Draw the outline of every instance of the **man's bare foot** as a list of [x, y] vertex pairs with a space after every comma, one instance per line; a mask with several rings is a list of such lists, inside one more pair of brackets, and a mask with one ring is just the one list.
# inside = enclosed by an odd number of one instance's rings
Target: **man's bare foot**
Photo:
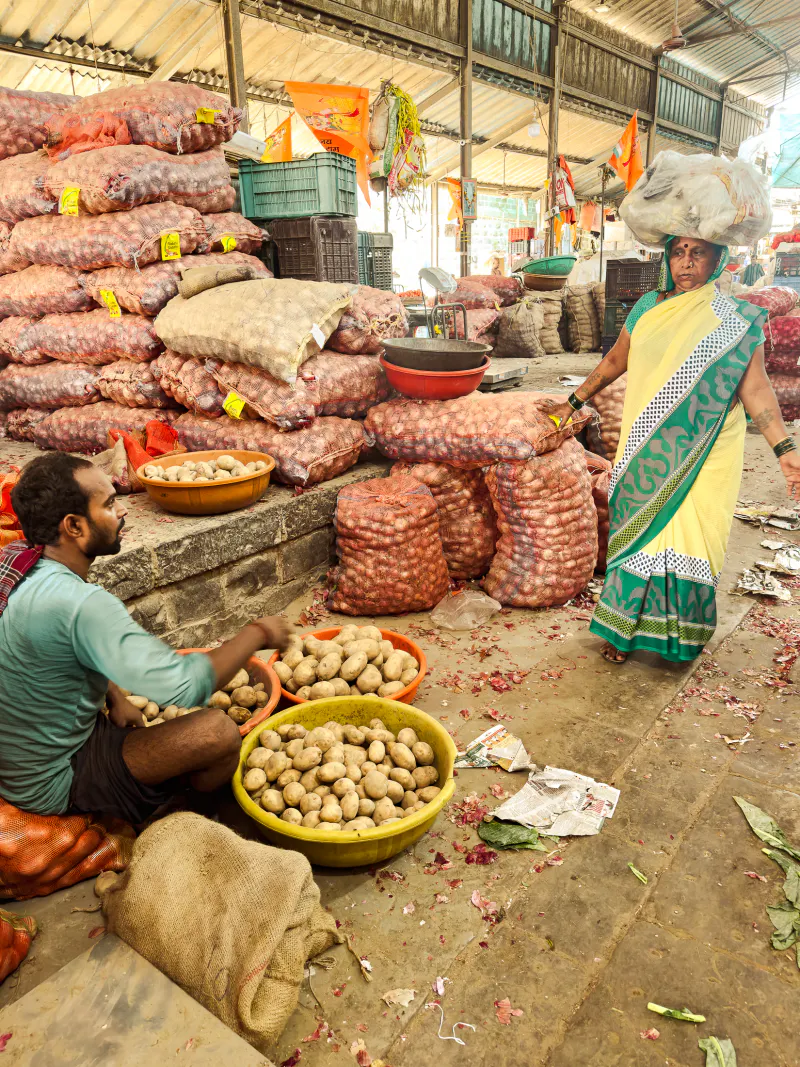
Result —
[[624, 663], [629, 654], [616, 648], [609, 642], [606, 642], [602, 647], [600, 651], [602, 656], [609, 662], [618, 665]]

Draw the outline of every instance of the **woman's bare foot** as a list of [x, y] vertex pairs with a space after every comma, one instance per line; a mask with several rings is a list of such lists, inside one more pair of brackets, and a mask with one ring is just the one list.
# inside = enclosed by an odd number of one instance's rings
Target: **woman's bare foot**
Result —
[[606, 642], [602, 647], [600, 651], [602, 656], [609, 662], [618, 665], [624, 663], [629, 654], [616, 648], [609, 642]]

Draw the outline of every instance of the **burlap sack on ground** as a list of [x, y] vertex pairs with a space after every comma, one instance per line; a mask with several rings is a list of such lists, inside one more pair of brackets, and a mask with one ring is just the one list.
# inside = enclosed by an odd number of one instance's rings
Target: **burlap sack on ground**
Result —
[[129, 407], [174, 408], [178, 406], [177, 402], [162, 389], [152, 370], [151, 364], [138, 362], [128, 359], [122, 359], [102, 367], [97, 384], [100, 392], [107, 399]]
[[609, 508], [608, 499], [612, 464], [604, 458], [589, 451], [585, 451], [585, 458], [592, 484], [592, 494], [597, 514], [598, 528], [598, 558], [595, 570], [605, 573], [609, 530]]
[[606, 305], [605, 286], [605, 282], [597, 282], [590, 286], [596, 310], [602, 338], [603, 325]]
[[0, 220], [0, 275], [22, 271], [31, 265], [29, 261], [21, 257], [9, 248], [12, 231], [12, 226], [8, 223]]
[[218, 417], [223, 414], [223, 402], [226, 395], [206, 368], [205, 361], [177, 354], [168, 350], [149, 364], [154, 376], [164, 391], [184, 407], [197, 414]]
[[296, 1006], [306, 962], [345, 939], [337, 932], [334, 919], [322, 907], [309, 862], [300, 853], [242, 839], [230, 829], [191, 812], [174, 814], [149, 826], [135, 842], [129, 868], [101, 897], [108, 928], [233, 1030], [261, 1050], [278, 1039]]
[[328, 340], [328, 348], [347, 354], [377, 354], [382, 351], [384, 339], [402, 338], [408, 335], [408, 322], [405, 308], [400, 298], [396, 294], [366, 286], [359, 286], [353, 296], [351, 303], [344, 311], [337, 327]]
[[276, 378], [291, 384], [296, 380], [298, 368], [324, 347], [352, 296], [353, 286], [346, 284], [322, 283], [290, 279], [263, 279], [220, 286], [186, 300], [177, 295], [159, 314], [155, 323], [156, 331], [169, 349], [190, 356], [215, 357], [224, 361], [243, 363], [263, 368]]
[[397, 463], [392, 466], [392, 475], [407, 475], [428, 486], [436, 502], [442, 548], [451, 578], [458, 580], [464, 580], [481, 577], [486, 573], [495, 551], [497, 532], [495, 512], [482, 470], [461, 470], [444, 463], [411, 464]]
[[558, 354], [565, 351], [559, 333], [559, 325], [563, 311], [563, 296], [561, 291], [548, 292], [544, 291], [533, 294], [527, 293], [527, 299], [541, 304], [544, 319], [539, 338], [545, 354]]
[[[256, 257], [237, 252], [204, 255], [193, 254], [189, 257], [176, 260], [153, 263], [139, 270], [123, 267], [113, 267], [90, 272], [80, 276], [86, 292], [97, 305], [106, 306], [100, 294], [101, 290], [112, 292], [120, 307], [137, 314], [155, 317], [177, 293], [182, 272], [197, 269], [220, 266], [247, 266], [252, 272], [254, 277], [271, 278], [273, 273]], [[65, 268], [37, 268], [56, 270]], [[0, 293], [2, 290], [2, 279], [0, 279]]]
[[0, 318], [11, 316], [37, 316], [85, 311], [93, 307], [92, 299], [84, 289], [82, 283], [84, 276], [79, 271], [65, 267], [35, 265], [16, 273], [0, 277]]
[[66, 187], [77, 187], [80, 191], [78, 197], [78, 214], [99, 214], [124, 210], [150, 203], [167, 201], [192, 207], [199, 211], [222, 210], [231, 206], [236, 197], [222, 148], [185, 155], [170, 155], [145, 145], [118, 145], [72, 156], [64, 161], [50, 165], [44, 175], [44, 191], [56, 205]]
[[43, 147], [47, 137], [46, 121], [49, 117], [73, 107], [80, 97], [54, 93], [12, 89], [0, 86], [0, 159], [33, 152]]
[[266, 231], [237, 212], [227, 212], [202, 215], [206, 233], [205, 238], [198, 247], [198, 253], [227, 252], [236, 250], [245, 254], [258, 252], [267, 236]]
[[449, 588], [449, 573], [442, 549], [436, 503], [429, 488], [416, 479], [402, 475], [373, 479], [339, 490], [334, 518], [338, 560], [331, 599], [331, 609], [345, 614], [370, 616], [401, 614], [432, 609], [442, 598]]
[[355, 420], [332, 417], [319, 418], [309, 427], [290, 432], [283, 432], [260, 420], [238, 420], [225, 415], [215, 418], [188, 413], [180, 416], [175, 425], [180, 443], [190, 451], [213, 449], [235, 449], [261, 451], [271, 455], [276, 461], [274, 480], [292, 485], [307, 486], [328, 480], [346, 471], [356, 463], [365, 445], [364, 433], [361, 424]]
[[564, 302], [567, 318], [568, 333], [571, 351], [578, 353], [598, 351], [600, 348], [601, 326], [592, 292], [592, 285], [585, 284], [564, 287]]
[[107, 364], [123, 358], [146, 363], [163, 351], [163, 344], [157, 336], [151, 319], [126, 313], [117, 318], [110, 318], [106, 311], [95, 310], [78, 314], [46, 315], [20, 332], [15, 342], [12, 358], [30, 353], [64, 361], [92, 363], [98, 365]]
[[63, 363], [59, 361], [51, 361], [43, 365], [29, 366], [12, 364], [0, 372], [0, 409], [8, 411], [15, 408], [30, 407], [53, 409], [91, 404], [100, 400], [99, 382], [100, 372], [98, 368], [84, 363]]
[[9, 412], [6, 421], [6, 432], [8, 437], [14, 440], [33, 442], [33, 431], [38, 424], [50, 415], [50, 411], [46, 409], [26, 408], [19, 408]]
[[37, 151], [29, 154], [11, 157], [0, 162], [0, 218], [12, 224], [22, 219], [50, 214], [57, 211], [58, 203], [45, 189], [45, 177], [50, 164], [45, 151]]
[[627, 379], [627, 375], [623, 375], [610, 385], [596, 394], [584, 410], [594, 410], [598, 417], [590, 422], [587, 428], [587, 443], [592, 451], [614, 463], [619, 442]]
[[488, 594], [506, 606], [535, 608], [562, 605], [586, 587], [594, 572], [598, 551], [597, 517], [583, 448], [575, 440], [567, 440], [557, 449], [523, 463], [500, 463], [487, 470], [486, 479], [496, 510], [500, 535], [495, 556], [483, 585]]
[[88, 454], [96, 454], [107, 448], [109, 430], [117, 429], [129, 432], [136, 430], [144, 431], [148, 421], [158, 420], [171, 424], [176, 421], [179, 411], [139, 407], [134, 408], [108, 401], [102, 401], [85, 408], [63, 408], [52, 412], [32, 430], [32, 438], [39, 447]]
[[524, 293], [524, 287], [518, 278], [513, 276], [489, 275], [473, 275], [457, 279], [459, 288], [466, 289], [489, 289], [495, 294], [499, 307], [506, 307], [511, 305], [522, 297]]
[[509, 357], [536, 358], [546, 354], [540, 339], [544, 324], [544, 313], [542, 304], [534, 299], [526, 298], [500, 311], [497, 335], [491, 357]]

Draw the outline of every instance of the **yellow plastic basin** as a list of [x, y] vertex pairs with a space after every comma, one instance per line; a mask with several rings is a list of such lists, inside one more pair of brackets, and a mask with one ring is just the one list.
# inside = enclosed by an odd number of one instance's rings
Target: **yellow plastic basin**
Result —
[[[272, 716], [254, 728], [242, 743], [239, 766], [232, 780], [234, 794], [241, 808], [258, 823], [261, 833], [274, 845], [293, 848], [301, 852], [314, 864], [330, 867], [357, 867], [379, 863], [399, 853], [414, 843], [432, 826], [443, 807], [452, 797], [455, 786], [453, 775], [456, 747], [446, 730], [427, 714], [401, 702], [377, 698], [359, 698], [351, 696], [308, 702]], [[413, 816], [383, 828], [379, 826], [361, 831], [333, 833], [292, 825], [265, 811], [246, 792], [242, 784], [242, 775], [248, 756], [259, 743], [259, 734], [266, 729], [275, 730], [283, 724], [301, 724], [309, 730], [330, 721], [366, 727], [372, 718], [380, 718], [392, 733], [406, 727], [414, 729], [420, 740], [430, 744], [435, 754], [434, 764], [438, 772], [441, 791], [436, 798]]]

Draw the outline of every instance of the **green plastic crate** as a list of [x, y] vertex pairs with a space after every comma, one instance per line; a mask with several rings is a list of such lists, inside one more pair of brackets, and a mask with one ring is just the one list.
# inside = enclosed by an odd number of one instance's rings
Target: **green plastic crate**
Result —
[[393, 287], [392, 268], [393, 238], [391, 234], [366, 232], [360, 231], [358, 235], [358, 253], [359, 283], [383, 290], [392, 291]]
[[602, 332], [603, 336], [616, 338], [620, 333], [630, 312], [636, 301], [627, 301], [607, 300], [606, 302]]
[[295, 160], [284, 163], [263, 164], [241, 159], [239, 166], [239, 192], [242, 214], [249, 219], [281, 219], [307, 217], [317, 215], [354, 217], [357, 213], [357, 189], [355, 160], [335, 153], [322, 152], [303, 160]]

